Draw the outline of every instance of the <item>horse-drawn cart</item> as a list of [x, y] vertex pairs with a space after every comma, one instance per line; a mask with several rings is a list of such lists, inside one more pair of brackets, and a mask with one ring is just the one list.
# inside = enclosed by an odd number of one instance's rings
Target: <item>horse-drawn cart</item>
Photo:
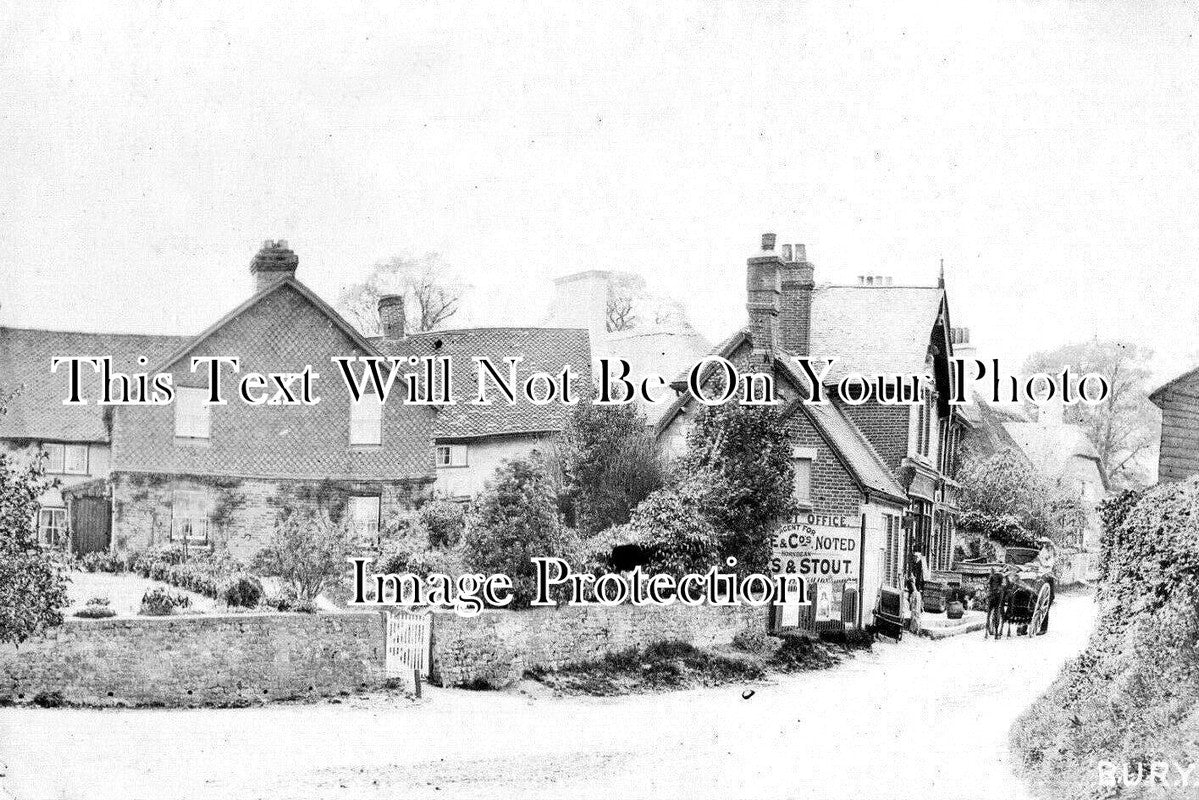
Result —
[[1006, 624], [1010, 636], [1012, 624], [1016, 626], [1018, 634], [1041, 635], [1048, 630], [1050, 611], [1055, 595], [1054, 576], [1037, 565], [1038, 549], [1008, 546], [1002, 563], [979, 560], [969, 560], [956, 565], [963, 575], [963, 584], [986, 586], [987, 606], [987, 634], [999, 638]]

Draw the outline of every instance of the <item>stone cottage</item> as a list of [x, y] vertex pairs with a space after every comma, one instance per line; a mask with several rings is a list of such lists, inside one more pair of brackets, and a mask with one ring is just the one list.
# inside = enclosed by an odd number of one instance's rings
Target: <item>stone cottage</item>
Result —
[[[443, 351], [468, 357], [480, 342], [495, 356], [523, 356], [547, 369], [578, 360], [584, 381], [589, 379], [587, 336], [579, 330], [485, 332], [463, 331], [405, 337], [395, 326], [381, 339], [367, 340], [297, 278], [298, 256], [282, 241], [267, 241], [250, 264], [255, 289], [249, 298], [200, 334], [188, 337], [149, 337], [0, 329], [0, 390], [15, 394], [0, 422], [0, 439], [11, 452], [46, 453], [60, 485], [45, 495], [39, 525], [44, 541], [82, 552], [105, 549], [138, 550], [165, 544], [205, 549], [222, 544], [241, 557], [253, 553], [270, 537], [280, 511], [310, 506], [350, 520], [356, 534], [369, 540], [389, 513], [440, 490], [457, 498], [474, 494], [501, 458], [527, 453], [565, 419], [560, 408], [522, 403], [502, 411], [465, 404], [442, 406], [350, 401], [332, 357], [423, 355]], [[127, 373], [170, 373], [176, 391], [173, 403], [163, 405], [62, 406], [68, 385], [65, 373], [49, 371], [51, 356], [113, 356], [114, 368]], [[247, 373], [298, 373], [310, 365], [322, 378], [317, 405], [251, 404], [238, 399], [238, 380]], [[223, 367], [220, 382], [226, 404], [208, 404], [206, 371], [191, 371], [192, 359], [236, 355], [239, 371]], [[83, 370], [85, 396], [96, 397], [99, 378]], [[439, 480], [440, 467], [454, 470], [455, 480]], [[381, 310], [386, 318], [394, 298], [383, 298]]]

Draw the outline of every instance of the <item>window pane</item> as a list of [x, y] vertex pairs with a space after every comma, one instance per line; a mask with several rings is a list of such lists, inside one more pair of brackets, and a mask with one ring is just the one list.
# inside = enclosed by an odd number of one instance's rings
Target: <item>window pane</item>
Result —
[[355, 536], [361, 538], [374, 538], [378, 535], [380, 508], [380, 498], [376, 496], [351, 496], [349, 500], [349, 509], [351, 525]]
[[812, 460], [807, 458], [799, 458], [793, 460], [794, 470], [794, 496], [797, 502], [804, 504], [811, 504], [811, 482]]
[[173, 541], [184, 541], [205, 546], [209, 543], [209, 516], [207, 495], [202, 491], [175, 491], [173, 497], [171, 537]]
[[68, 474], [87, 474], [88, 470], [88, 449], [86, 445], [66, 445], [64, 449], [64, 466], [63, 471]]
[[451, 463], [452, 466], [467, 466], [467, 445], [452, 445], [450, 449]]
[[436, 466], [449, 466], [451, 463], [451, 450], [449, 446], [437, 446], [436, 451]]
[[65, 543], [66, 514], [65, 509], [57, 508], [50, 508], [39, 511], [38, 526], [39, 540], [46, 546], [57, 547]]
[[360, 401], [351, 402], [350, 444], [381, 444], [382, 434], [382, 418], [383, 404], [378, 401], [374, 394], [363, 397]]
[[64, 445], [60, 444], [50, 443], [44, 445], [44, 451], [47, 456], [45, 463], [45, 470], [47, 473], [60, 474], [63, 472], [64, 464]]
[[206, 405], [207, 392], [203, 389], [191, 387], [179, 387], [176, 391], [176, 425], [175, 436], [186, 438], [210, 438], [210, 406]]

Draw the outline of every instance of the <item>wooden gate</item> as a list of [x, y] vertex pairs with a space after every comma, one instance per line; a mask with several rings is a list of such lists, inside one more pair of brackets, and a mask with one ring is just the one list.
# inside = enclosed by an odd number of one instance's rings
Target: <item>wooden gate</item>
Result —
[[427, 678], [429, 674], [431, 643], [432, 615], [428, 613], [413, 613], [402, 611], [387, 612], [386, 622], [385, 667], [388, 677], [401, 677], [410, 679], [416, 669], [422, 678]]
[[107, 551], [110, 543], [111, 504], [105, 497], [82, 496], [74, 499], [71, 505], [71, 548], [73, 553], [80, 556], [93, 552]]

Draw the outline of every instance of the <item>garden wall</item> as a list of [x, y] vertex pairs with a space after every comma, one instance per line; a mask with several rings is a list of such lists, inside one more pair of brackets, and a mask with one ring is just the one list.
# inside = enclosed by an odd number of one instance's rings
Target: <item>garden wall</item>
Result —
[[503, 686], [521, 678], [526, 670], [535, 666], [554, 668], [568, 664], [594, 660], [608, 653], [665, 640], [682, 640], [698, 646], [715, 646], [729, 643], [737, 631], [752, 625], [765, 628], [767, 611], [763, 608], [701, 606], [562, 606], [513, 611], [486, 611], [471, 619], [450, 613], [437, 613], [433, 628], [432, 680], [444, 686], [478, 685]]
[[307, 615], [276, 613], [92, 620], [68, 619], [44, 639], [0, 647], [0, 701], [29, 702], [38, 696], [60, 695], [64, 702], [92, 705], [242, 705], [272, 700], [333, 695], [377, 687], [383, 683], [383, 628], [380, 614]]

